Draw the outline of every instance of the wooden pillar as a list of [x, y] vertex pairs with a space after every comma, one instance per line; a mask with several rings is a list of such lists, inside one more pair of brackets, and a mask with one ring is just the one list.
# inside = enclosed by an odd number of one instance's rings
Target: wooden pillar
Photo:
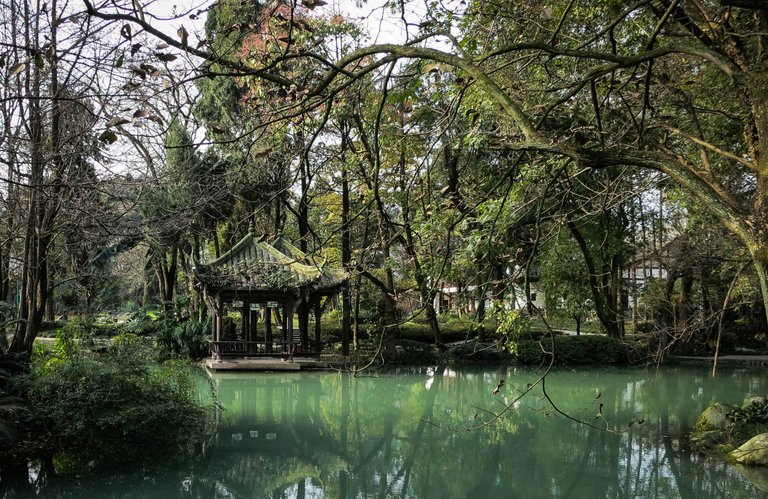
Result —
[[287, 301], [283, 303], [283, 311], [281, 319], [281, 327], [282, 331], [281, 340], [281, 353], [287, 353], [288, 341], [287, 321], [288, 313], [288, 305]]
[[266, 349], [266, 353], [273, 353], [273, 343], [272, 320], [272, 308], [267, 307], [267, 303], [265, 303], [265, 335]]
[[[213, 324], [214, 333], [213, 337], [215, 342], [221, 341], [222, 332], [222, 328], [223, 304], [222, 298], [220, 293], [217, 293], [215, 297], [214, 326]], [[219, 354], [214, 354], [215, 358], [219, 358]]]
[[318, 295], [315, 300], [314, 304], [315, 326], [315, 344], [314, 353], [319, 355], [321, 352], [321, 302], [322, 297]]
[[286, 332], [288, 336], [288, 353], [293, 354], [294, 344], [293, 336], [294, 324], [293, 318], [294, 312], [294, 308], [295, 304], [293, 296], [290, 296], [287, 301], [286, 305], [285, 316], [284, 320], [286, 325]]
[[254, 303], [249, 303], [248, 307], [249, 325], [249, 341], [255, 342], [258, 341], [258, 321], [259, 317], [258, 314], [258, 310], [253, 310]]
[[215, 299], [215, 319], [214, 323], [215, 337], [215, 341], [221, 341], [222, 334], [223, 320], [223, 302], [220, 294], [217, 293]]
[[243, 340], [247, 342], [250, 336], [249, 333], [249, 303], [244, 299], [241, 310], [241, 329]]
[[300, 336], [301, 348], [304, 350], [308, 351], [309, 337], [309, 318], [312, 307], [312, 301], [308, 295], [301, 298], [298, 309], [298, 315]]

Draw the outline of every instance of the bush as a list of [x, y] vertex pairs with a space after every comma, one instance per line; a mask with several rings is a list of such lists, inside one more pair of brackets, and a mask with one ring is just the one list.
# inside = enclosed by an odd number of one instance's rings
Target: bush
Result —
[[[554, 346], [555, 364], [560, 365], [585, 364], [624, 364], [629, 360], [630, 354], [627, 345], [620, 340], [602, 335], [590, 335], [586, 336], [554, 336]], [[525, 364], [537, 364], [550, 362], [550, 354], [542, 350], [552, 351], [552, 341], [545, 337], [541, 342], [530, 340], [523, 340], [513, 341], [508, 344], [510, 351], [517, 362]]]
[[492, 314], [497, 322], [497, 326], [496, 333], [504, 338], [507, 342], [516, 340], [530, 335], [531, 329], [530, 319], [519, 309], [503, 310], [497, 311]]
[[438, 359], [438, 353], [433, 346], [420, 342], [416, 342], [405, 340], [400, 340], [396, 342], [396, 347], [394, 351], [387, 354], [387, 361], [395, 363], [422, 365], [435, 363]]
[[4, 461], [2, 454], [10, 445], [17, 443], [20, 434], [17, 422], [18, 416], [24, 409], [23, 402], [13, 393], [13, 379], [28, 372], [27, 366], [23, 354], [7, 353], [0, 353], [0, 462]]
[[196, 361], [210, 355], [209, 341], [210, 321], [201, 322], [188, 320], [183, 322], [162, 321], [157, 330], [155, 342], [161, 359], [180, 358], [185, 358]]
[[59, 472], [79, 473], [106, 466], [166, 459], [170, 456], [187, 456], [202, 442], [209, 409], [201, 404], [197, 389], [196, 374], [187, 366], [154, 364], [149, 346], [134, 335], [119, 335], [106, 354], [99, 355], [80, 349], [65, 347], [51, 351], [44, 357], [33, 358], [32, 373], [21, 377], [18, 387], [30, 402], [27, 425], [32, 429], [30, 434], [44, 454], [53, 456]]
[[121, 332], [143, 336], [151, 336], [156, 334], [159, 328], [163, 326], [162, 321], [157, 321], [152, 318], [143, 311], [139, 311], [131, 315], [129, 320], [120, 327]]

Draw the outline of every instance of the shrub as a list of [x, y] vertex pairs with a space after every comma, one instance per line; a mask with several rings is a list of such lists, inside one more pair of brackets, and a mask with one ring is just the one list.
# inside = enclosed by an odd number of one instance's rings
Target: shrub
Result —
[[57, 329], [52, 350], [52, 355], [47, 362], [56, 362], [62, 359], [71, 357], [81, 350], [93, 347], [93, 340], [92, 321], [77, 319], [70, 321], [64, 322], [61, 328]]
[[2, 461], [2, 457], [1, 453], [11, 444], [16, 443], [20, 433], [17, 427], [17, 422], [18, 416], [24, 409], [23, 403], [13, 392], [12, 386], [14, 378], [27, 372], [27, 365], [22, 354], [6, 353], [0, 353], [0, 461]]
[[387, 354], [387, 361], [402, 364], [412, 364], [421, 365], [435, 363], [438, 359], [438, 354], [433, 346], [420, 342], [416, 342], [405, 340], [398, 340], [395, 349]]
[[50, 353], [47, 360], [33, 359], [32, 374], [20, 377], [18, 387], [30, 402], [28, 423], [45, 454], [54, 455], [59, 472], [82, 472], [105, 466], [166, 459], [170, 456], [186, 456], [200, 443], [207, 420], [207, 408], [201, 404], [197, 389], [196, 376], [190, 367], [154, 364], [147, 345], [134, 335], [120, 335], [105, 354], [98, 355], [87, 351], [62, 349]]
[[[559, 365], [584, 364], [619, 364], [626, 363], [629, 357], [627, 347], [621, 340], [601, 335], [589, 335], [585, 336], [554, 336], [554, 347], [555, 363]], [[509, 342], [510, 351], [517, 362], [528, 364], [548, 363], [551, 355], [543, 350], [552, 351], [552, 343], [550, 339], [544, 338], [540, 342], [532, 340], [521, 340]]]
[[495, 332], [509, 340], [513, 340], [527, 335], [530, 331], [530, 319], [518, 309], [512, 310], [501, 310], [493, 313], [498, 325]]
[[140, 313], [141, 314], [136, 314], [127, 322], [121, 326], [120, 330], [125, 333], [134, 334], [141, 336], [149, 336], [153, 335], [157, 332], [159, 324], [147, 315]]
[[155, 342], [161, 359], [180, 358], [185, 358], [196, 361], [210, 355], [209, 342], [210, 321], [199, 322], [190, 320], [179, 322], [165, 320], [161, 322], [157, 330]]

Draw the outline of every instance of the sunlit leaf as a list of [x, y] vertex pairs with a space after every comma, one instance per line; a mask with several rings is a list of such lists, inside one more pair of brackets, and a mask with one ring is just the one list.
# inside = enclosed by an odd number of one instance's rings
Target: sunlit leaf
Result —
[[24, 68], [26, 64], [24, 63], [16, 63], [11, 66], [9, 70], [11, 76], [14, 76], [20, 73]]

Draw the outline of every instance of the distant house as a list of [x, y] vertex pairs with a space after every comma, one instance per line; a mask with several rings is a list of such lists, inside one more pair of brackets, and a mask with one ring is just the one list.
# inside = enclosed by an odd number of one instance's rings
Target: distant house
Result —
[[[476, 285], [462, 287], [446, 283], [440, 287], [434, 300], [434, 308], [439, 313], [451, 313], [457, 315], [474, 314], [479, 306], [480, 302], [480, 291]], [[516, 283], [506, 287], [504, 297], [505, 306], [512, 310], [522, 310], [527, 309], [527, 300], [524, 288]], [[535, 310], [545, 311], [545, 293], [537, 281], [529, 283], [530, 289], [530, 298]], [[485, 310], [491, 310], [494, 305], [491, 287], [489, 286], [485, 293]]]
[[650, 282], [655, 280], [666, 281], [671, 277], [675, 278], [682, 266], [691, 265], [690, 256], [692, 250], [685, 236], [677, 236], [657, 250], [637, 255], [627, 266], [622, 275], [625, 284], [623, 301], [625, 305], [625, 318], [635, 320], [640, 319], [638, 312], [642, 305], [640, 298]]

